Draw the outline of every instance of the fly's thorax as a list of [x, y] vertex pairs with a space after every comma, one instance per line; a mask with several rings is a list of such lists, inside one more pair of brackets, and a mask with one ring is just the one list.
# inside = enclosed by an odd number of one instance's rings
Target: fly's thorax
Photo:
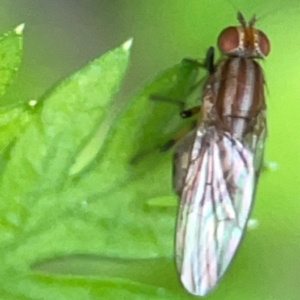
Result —
[[257, 117], [260, 111], [265, 109], [266, 106], [264, 96], [264, 78], [262, 69], [258, 63], [253, 59], [242, 57], [229, 57], [221, 60], [217, 63], [216, 72], [211, 76], [210, 83], [210, 91], [204, 94], [203, 99], [203, 103], [214, 103], [210, 110], [211, 114], [211, 118], [214, 122], [219, 121], [216, 125], [221, 127], [225, 130], [236, 136], [241, 138], [255, 126]]

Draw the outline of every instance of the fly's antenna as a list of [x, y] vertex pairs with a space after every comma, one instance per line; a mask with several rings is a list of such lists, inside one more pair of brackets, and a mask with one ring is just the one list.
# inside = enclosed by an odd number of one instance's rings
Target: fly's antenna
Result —
[[249, 23], [249, 27], [253, 27], [257, 20], [256, 15], [252, 15], [254, 16], [250, 19]]
[[237, 15], [237, 18], [243, 27], [248, 27], [246, 26], [253, 27], [257, 20], [257, 19], [256, 15], [253, 15], [253, 16], [248, 23], [248, 26], [247, 23], [242, 13], [239, 11]]
[[244, 28], [247, 27], [247, 23], [243, 15], [240, 11], [238, 11], [237, 16], [238, 21], [239, 21]]

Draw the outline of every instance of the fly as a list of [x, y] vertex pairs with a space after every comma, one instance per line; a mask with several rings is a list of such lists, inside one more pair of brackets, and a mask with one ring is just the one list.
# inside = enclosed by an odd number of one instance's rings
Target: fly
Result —
[[218, 37], [218, 48], [224, 56], [215, 65], [204, 86], [202, 93], [202, 103], [196, 128], [179, 141], [175, 148], [173, 186], [180, 198], [176, 232], [175, 251], [177, 269], [180, 275], [180, 279], [185, 289], [193, 295], [204, 296], [214, 288], [227, 270], [241, 242], [253, 203], [258, 179], [262, 165], [267, 128], [265, 113], [266, 107], [264, 92], [264, 77], [262, 69], [257, 60], [266, 57], [270, 51], [270, 44], [266, 35], [254, 27], [256, 20], [255, 16], [247, 23], [242, 14], [238, 13], [239, 26], [232, 26], [223, 30]]

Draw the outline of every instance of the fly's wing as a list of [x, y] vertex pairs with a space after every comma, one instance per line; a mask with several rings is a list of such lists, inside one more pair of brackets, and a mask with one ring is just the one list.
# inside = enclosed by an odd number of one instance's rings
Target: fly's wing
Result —
[[264, 156], [265, 142], [268, 134], [266, 118], [265, 112], [263, 109], [258, 115], [256, 118], [256, 123], [254, 127], [254, 130], [248, 133], [245, 137], [243, 141], [243, 144], [247, 146], [251, 151], [254, 155], [255, 159], [254, 158], [254, 163], [256, 174], [256, 180], [258, 181], [259, 176], [264, 162]]
[[226, 133], [217, 131], [213, 126], [204, 132], [198, 130], [191, 155], [191, 162], [186, 175], [185, 183], [182, 193], [177, 222], [176, 243], [176, 262], [181, 281], [187, 291], [195, 295], [202, 296], [208, 293], [217, 283], [226, 271], [240, 243], [251, 209], [255, 184], [255, 171], [253, 154], [238, 140]]
[[265, 143], [267, 136], [267, 125], [266, 120], [265, 113], [266, 112], [262, 111], [259, 116], [260, 129], [257, 133], [257, 142], [256, 146], [253, 150], [254, 153], [255, 151], [255, 163], [256, 173], [257, 181], [260, 174], [260, 172], [264, 162], [264, 155]]
[[180, 196], [182, 192], [184, 185], [185, 179], [189, 165], [190, 161], [190, 156], [193, 145], [193, 143], [195, 139], [195, 130], [193, 130], [190, 132], [176, 144], [173, 159], [173, 188], [176, 193]]

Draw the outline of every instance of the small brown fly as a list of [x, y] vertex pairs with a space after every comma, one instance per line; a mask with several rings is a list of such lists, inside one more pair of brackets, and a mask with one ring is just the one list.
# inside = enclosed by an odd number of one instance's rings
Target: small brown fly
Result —
[[229, 27], [223, 30], [218, 37], [218, 48], [224, 56], [216, 64], [204, 86], [202, 96], [202, 104], [196, 128], [179, 141], [176, 147], [174, 157], [174, 176], [173, 183], [174, 189], [180, 197], [180, 203], [177, 221], [176, 244], [176, 263], [182, 284], [189, 293], [200, 296], [204, 296], [213, 289], [225, 273], [233, 258], [239, 246], [245, 230], [254, 199], [256, 187], [262, 165], [267, 128], [265, 112], [266, 108], [264, 92], [264, 77], [262, 69], [257, 60], [266, 57], [270, 51], [270, 44], [266, 35], [254, 27], [256, 20], [255, 15], [247, 24], [242, 14], [238, 12], [238, 19], [241, 25]]

